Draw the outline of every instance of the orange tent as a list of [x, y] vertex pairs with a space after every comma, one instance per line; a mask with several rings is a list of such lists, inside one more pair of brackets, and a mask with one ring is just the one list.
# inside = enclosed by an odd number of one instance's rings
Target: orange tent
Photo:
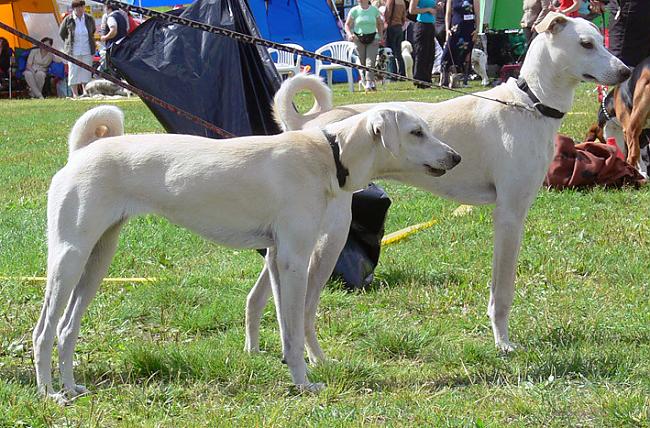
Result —
[[[0, 21], [24, 33], [26, 33], [38, 40], [44, 37], [51, 37], [55, 42], [55, 47], [62, 48], [62, 42], [58, 35], [58, 28], [60, 21], [56, 0], [0, 0]], [[17, 37], [12, 34], [0, 29], [0, 37], [6, 38], [12, 48], [30, 48], [33, 46], [24, 40]]]

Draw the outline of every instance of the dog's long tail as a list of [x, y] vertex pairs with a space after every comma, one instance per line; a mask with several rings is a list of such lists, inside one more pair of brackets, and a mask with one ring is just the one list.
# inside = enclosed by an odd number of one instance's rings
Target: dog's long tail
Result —
[[[304, 74], [300, 73], [284, 82], [276, 93], [274, 99], [274, 116], [277, 123], [281, 126], [284, 131], [295, 130], [300, 130], [304, 124], [314, 117], [324, 112], [331, 110], [333, 105], [331, 89], [317, 76]], [[314, 104], [310, 110], [304, 115], [300, 114], [295, 108], [293, 104], [293, 99], [297, 93], [304, 90], [311, 91], [315, 99]]]
[[100, 138], [123, 135], [124, 133], [124, 116], [122, 111], [118, 107], [105, 105], [94, 108], [83, 114], [75, 123], [70, 133], [68, 141], [70, 155], [74, 152], [90, 144]]

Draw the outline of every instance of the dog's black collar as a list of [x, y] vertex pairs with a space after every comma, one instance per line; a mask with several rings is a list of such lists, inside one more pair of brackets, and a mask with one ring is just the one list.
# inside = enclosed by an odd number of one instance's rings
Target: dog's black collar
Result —
[[517, 85], [520, 89], [526, 93], [533, 103], [534, 106], [542, 115], [556, 119], [561, 119], [566, 114], [541, 103], [531, 90], [528, 85], [524, 78], [520, 77], [517, 81]]
[[336, 174], [339, 186], [342, 188], [345, 185], [347, 177], [349, 176], [349, 170], [341, 163], [340, 156], [340, 148], [338, 143], [336, 140], [336, 136], [331, 134], [324, 129], [322, 131], [328, 142], [331, 148], [336, 168]]

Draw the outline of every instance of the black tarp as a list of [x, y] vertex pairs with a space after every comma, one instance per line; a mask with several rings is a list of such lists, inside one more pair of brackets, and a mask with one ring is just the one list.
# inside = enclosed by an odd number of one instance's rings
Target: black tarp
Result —
[[[273, 96], [281, 83], [281, 78], [277, 73], [265, 48], [256, 46], [181, 25], [168, 24], [161, 20], [153, 18], [146, 21], [113, 48], [109, 54], [110, 62], [129, 83], [176, 106], [192, 113], [237, 136], [274, 134], [280, 131], [273, 120], [271, 107]], [[259, 33], [245, 0], [197, 0], [185, 9], [170, 12], [192, 20], [259, 37]], [[146, 103], [168, 132], [198, 135], [218, 138], [218, 136], [187, 119], [154, 104]]]

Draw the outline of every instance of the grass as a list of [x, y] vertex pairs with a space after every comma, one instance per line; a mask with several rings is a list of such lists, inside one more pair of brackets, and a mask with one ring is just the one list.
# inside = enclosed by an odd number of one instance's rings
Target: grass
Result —
[[[110, 277], [159, 277], [154, 284], [104, 284], [83, 322], [76, 357], [76, 379], [95, 392], [64, 408], [37, 397], [31, 358], [31, 333], [42, 303], [44, 283], [0, 279], [0, 426], [380, 426], [650, 426], [650, 304], [648, 300], [650, 269], [646, 252], [650, 239], [647, 212], [650, 201], [649, 189], [569, 191], [541, 191], [528, 217], [519, 265], [511, 333], [524, 349], [506, 357], [496, 352], [486, 311], [491, 264], [491, 207], [480, 207], [462, 218], [450, 216], [457, 204], [399, 184], [382, 182], [394, 201], [386, 224], [389, 232], [436, 217], [436, 226], [384, 249], [372, 289], [350, 294], [331, 286], [324, 292], [318, 319], [319, 336], [326, 353], [336, 361], [311, 368], [311, 378], [329, 385], [319, 396], [293, 393], [288, 372], [282, 363], [273, 307], [267, 306], [261, 333], [262, 355], [249, 356], [243, 352], [245, 297], [263, 264], [255, 252], [226, 250], [154, 216], [135, 219], [124, 228]], [[51, 176], [64, 165], [67, 156], [66, 137], [75, 118], [96, 103], [85, 100], [0, 101], [0, 276], [44, 275], [46, 264], [45, 221], [46, 193]], [[348, 94], [343, 86], [335, 88], [335, 104], [389, 100], [437, 101], [449, 97], [447, 92], [415, 90], [405, 84], [395, 84], [372, 94]], [[580, 86], [574, 108], [563, 123], [562, 132], [579, 139], [594, 119], [597, 106], [592, 84]], [[157, 132], [163, 129], [139, 100], [119, 102], [125, 112], [127, 132]], [[305, 94], [297, 98], [303, 109], [310, 101]]]

